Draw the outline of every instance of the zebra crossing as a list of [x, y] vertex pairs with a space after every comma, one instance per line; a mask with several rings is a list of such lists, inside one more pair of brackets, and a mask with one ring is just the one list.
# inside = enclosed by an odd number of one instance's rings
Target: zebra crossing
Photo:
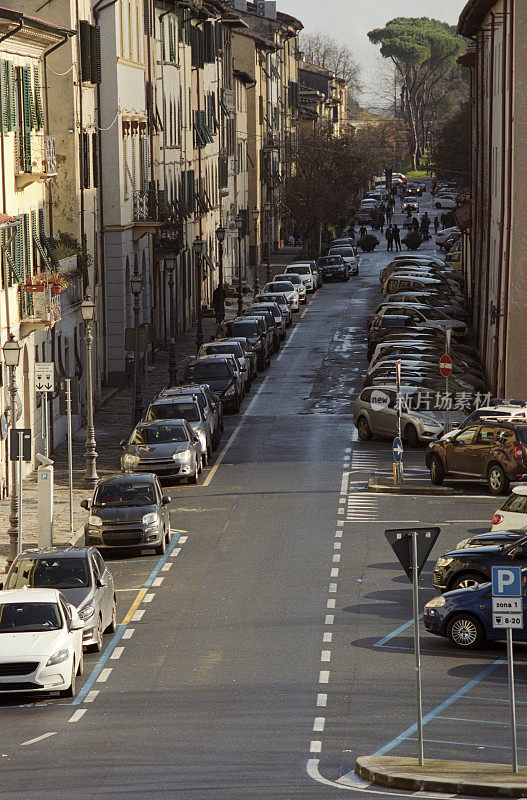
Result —
[[348, 492], [345, 509], [345, 521], [371, 520], [378, 516], [378, 500], [375, 495], [371, 495], [361, 492], [353, 491], [355, 492]]

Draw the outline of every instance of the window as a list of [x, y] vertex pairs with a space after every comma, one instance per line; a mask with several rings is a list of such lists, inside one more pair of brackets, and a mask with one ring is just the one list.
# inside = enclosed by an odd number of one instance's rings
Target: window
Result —
[[516, 434], [514, 430], [508, 429], [497, 429], [496, 434], [496, 444], [504, 446], [514, 446], [516, 443]]
[[483, 445], [492, 443], [494, 436], [494, 428], [490, 427], [481, 427], [478, 432], [475, 440], [474, 444], [481, 444]]
[[456, 436], [452, 443], [456, 446], [465, 446], [471, 444], [474, 438], [476, 430], [475, 426], [467, 429]]
[[81, 65], [82, 82], [101, 83], [101, 59], [100, 36], [100, 28], [91, 24], [86, 20], [80, 20], [79, 25]]

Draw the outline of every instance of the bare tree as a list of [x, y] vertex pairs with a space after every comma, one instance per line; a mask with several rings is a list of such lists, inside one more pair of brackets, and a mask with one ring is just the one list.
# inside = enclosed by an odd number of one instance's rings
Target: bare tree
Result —
[[300, 38], [300, 48], [304, 52], [306, 60], [334, 73], [348, 83], [348, 90], [351, 97], [356, 97], [362, 90], [362, 85], [360, 79], [360, 67], [348, 46], [339, 42], [327, 34], [317, 33], [313, 34], [303, 34]]

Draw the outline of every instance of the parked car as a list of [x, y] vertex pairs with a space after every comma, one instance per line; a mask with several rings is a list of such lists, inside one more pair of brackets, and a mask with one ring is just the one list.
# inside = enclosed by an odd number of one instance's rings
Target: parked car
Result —
[[274, 280], [265, 284], [263, 291], [265, 293], [281, 293], [285, 295], [288, 302], [290, 302], [292, 311], [299, 311], [299, 307], [300, 299], [299, 294], [296, 288], [289, 279], [285, 280]]
[[522, 485], [513, 487], [512, 492], [505, 502], [499, 507], [493, 516], [492, 521], [492, 531], [499, 531], [515, 529], [527, 528], [527, 486]]
[[142, 422], [137, 425], [128, 440], [122, 440], [121, 445], [124, 451], [121, 461], [122, 472], [132, 473], [153, 472], [160, 478], [185, 478], [191, 483], [197, 483], [197, 477], [204, 463], [204, 452], [198, 435], [192, 428], [189, 422], [184, 419], [171, 418], [147, 422]]
[[483, 418], [477, 423], [464, 428], [456, 434], [450, 434], [429, 445], [426, 454], [426, 465], [430, 471], [430, 479], [433, 484], [441, 485], [446, 477], [453, 475], [486, 480], [492, 494], [503, 494], [508, 492], [511, 480], [520, 480], [527, 471], [527, 422], [498, 421], [491, 418]]
[[274, 302], [258, 302], [254, 301], [251, 305], [248, 310], [250, 312], [266, 311], [272, 315], [276, 332], [280, 341], [284, 340], [286, 336], [286, 320], [278, 304]]
[[169, 505], [172, 499], [163, 493], [157, 476], [151, 473], [112, 476], [98, 481], [91, 500], [83, 500], [80, 505], [90, 512], [84, 528], [85, 546], [94, 546], [98, 549], [107, 548], [123, 548], [138, 549], [153, 548], [156, 554], [162, 555], [171, 540]]
[[228, 360], [211, 356], [192, 361], [185, 367], [184, 380], [190, 382], [205, 382], [210, 385], [224, 407], [238, 412], [241, 404], [241, 398], [239, 388], [239, 380]]
[[243, 318], [258, 320], [264, 329], [266, 338], [268, 342], [270, 354], [278, 352], [280, 345], [279, 334], [275, 324], [273, 314], [263, 310], [256, 311], [247, 309]]
[[286, 280], [291, 282], [298, 293], [299, 297], [300, 303], [305, 304], [307, 301], [307, 292], [306, 285], [300, 274], [289, 272], [275, 275], [274, 281], [279, 281]]
[[439, 247], [443, 247], [445, 242], [451, 234], [455, 233], [456, 234], [461, 234], [461, 230], [456, 226], [446, 228], [439, 231], [436, 236], [436, 243]]
[[393, 304], [383, 306], [372, 322], [373, 326], [385, 316], [400, 316], [404, 314], [409, 317], [415, 326], [426, 325], [443, 330], [449, 325], [452, 330], [452, 334], [462, 338], [467, 336], [468, 332], [468, 328], [465, 322], [445, 316], [435, 309], [427, 305]]
[[82, 640], [84, 623], [73, 605], [69, 604], [59, 590], [51, 588], [0, 590], [0, 664], [0, 692], [45, 692], [58, 691], [61, 696], [74, 697], [76, 692], [76, 677], [83, 672], [83, 651]]
[[286, 327], [289, 327], [292, 323], [292, 313], [290, 304], [287, 299], [284, 293], [273, 293], [269, 292], [267, 293], [261, 293], [256, 295], [254, 299], [256, 303], [276, 303], [278, 306], [285, 320]]
[[416, 198], [412, 197], [408, 197], [403, 200], [401, 205], [402, 211], [406, 213], [409, 209], [413, 213], [419, 213], [419, 202]]
[[354, 247], [350, 246], [333, 246], [329, 251], [328, 256], [338, 255], [342, 257], [344, 261], [348, 264], [349, 271], [349, 275], [358, 275], [359, 270], [357, 253]]
[[285, 270], [285, 274], [298, 274], [304, 283], [307, 292], [315, 292], [317, 287], [316, 284], [316, 277], [315, 272], [310, 262], [296, 262], [287, 266]]
[[[169, 397], [196, 397], [203, 415], [208, 424], [211, 433], [212, 449], [216, 449], [219, 444], [224, 428], [222, 404], [217, 396], [208, 384], [188, 383], [182, 386], [167, 387], [159, 393], [158, 398]], [[253, 355], [255, 365], [256, 359]]]
[[257, 355], [248, 338], [244, 337], [231, 337], [230, 339], [217, 341], [235, 341], [241, 344], [243, 351], [244, 349], [245, 356], [250, 363], [251, 367], [251, 373], [253, 377], [256, 377], [258, 368], [257, 363]]
[[457, 209], [456, 195], [452, 194], [445, 193], [436, 195], [434, 202], [436, 209]]
[[527, 534], [512, 543], [499, 544], [471, 547], [449, 551], [437, 559], [433, 572], [433, 585], [439, 593], [456, 589], [467, 588], [481, 584], [491, 579], [492, 566], [506, 566], [515, 565], [523, 567], [527, 566]]
[[239, 394], [242, 400], [248, 390], [249, 384], [249, 374], [247, 366], [245, 366], [238, 360], [237, 356], [230, 353], [224, 352], [225, 353], [212, 354], [197, 356], [195, 361], [206, 360], [209, 362], [212, 360], [217, 360], [218, 362], [225, 361], [231, 365], [237, 380]]
[[[392, 438], [397, 435], [398, 430], [397, 409], [397, 392], [390, 385], [381, 385], [375, 387], [363, 389], [355, 400], [353, 408], [353, 420], [361, 440], [368, 440], [377, 435], [387, 438]], [[415, 393], [415, 388], [406, 390], [405, 387], [401, 387], [402, 394], [408, 396], [408, 402], [403, 404], [401, 416], [401, 430], [404, 440], [411, 446], [417, 446], [421, 443], [428, 442], [435, 439], [443, 433], [444, 427], [434, 416], [432, 412], [415, 411], [405, 406], [410, 405], [409, 397]]]
[[211, 355], [221, 355], [225, 354], [234, 356], [241, 367], [244, 371], [246, 388], [248, 390], [252, 381], [253, 373], [250, 360], [246, 355], [242, 345], [234, 340], [227, 339], [225, 340], [219, 340], [203, 344], [198, 352], [198, 358], [205, 357]]
[[323, 282], [334, 280], [346, 281], [349, 280], [349, 267], [341, 255], [324, 256], [319, 258], [317, 262], [317, 266], [321, 274]]
[[385, 299], [386, 302], [415, 303], [429, 305], [434, 308], [449, 315], [461, 319], [467, 319], [470, 313], [459, 303], [451, 299], [446, 295], [440, 291], [420, 292], [404, 292], [404, 291], [392, 295], [388, 295]]
[[[205, 466], [212, 455], [212, 433], [208, 422], [200, 406], [197, 396], [185, 396], [166, 394], [155, 399], [148, 407], [145, 417], [146, 421], [186, 420], [200, 441], [203, 462]], [[124, 470], [131, 468], [123, 457], [122, 466]], [[146, 461], [153, 460], [156, 464], [156, 459], [148, 457]], [[148, 470], [150, 472], [157, 472], [157, 469]], [[129, 459], [130, 464], [133, 464], [133, 459]], [[167, 430], [164, 435], [169, 435]]]
[[257, 368], [262, 370], [266, 368], [270, 362], [271, 355], [268, 341], [265, 330], [259, 321], [240, 318], [235, 320], [225, 321], [218, 328], [216, 339], [218, 341], [223, 339], [243, 337], [249, 341], [256, 355], [257, 361]]
[[[500, 640], [505, 638], [505, 631], [492, 626], [492, 588], [490, 583], [486, 582], [479, 586], [448, 592], [432, 599], [424, 607], [423, 620], [426, 630], [431, 634], [447, 638], [454, 647], [464, 650], [472, 650], [483, 646], [486, 641]], [[527, 627], [513, 632], [513, 638], [521, 642], [527, 638]], [[523, 614], [527, 613], [527, 598], [524, 592], [522, 599]], [[523, 586], [527, 580], [527, 572], [523, 569], [522, 574]]]
[[506, 544], [512, 544], [526, 537], [527, 531], [523, 529], [514, 530], [508, 529], [493, 531], [477, 534], [459, 541], [456, 547], [457, 550], [469, 547]]
[[84, 624], [82, 639], [83, 646], [95, 652], [101, 652], [103, 640], [103, 633], [114, 633], [116, 629], [116, 595], [113, 577], [97, 548], [91, 547], [66, 548], [48, 548], [41, 550], [27, 550], [16, 556], [0, 589], [43, 588], [58, 589], [68, 602], [75, 607], [80, 618]]

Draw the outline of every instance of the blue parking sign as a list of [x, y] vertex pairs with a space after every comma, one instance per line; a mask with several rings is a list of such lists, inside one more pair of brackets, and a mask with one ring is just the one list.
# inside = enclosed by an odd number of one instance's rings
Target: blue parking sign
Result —
[[492, 566], [492, 594], [496, 597], [520, 597], [522, 594], [521, 579], [521, 567], [517, 566], [504, 567], [496, 566]]

